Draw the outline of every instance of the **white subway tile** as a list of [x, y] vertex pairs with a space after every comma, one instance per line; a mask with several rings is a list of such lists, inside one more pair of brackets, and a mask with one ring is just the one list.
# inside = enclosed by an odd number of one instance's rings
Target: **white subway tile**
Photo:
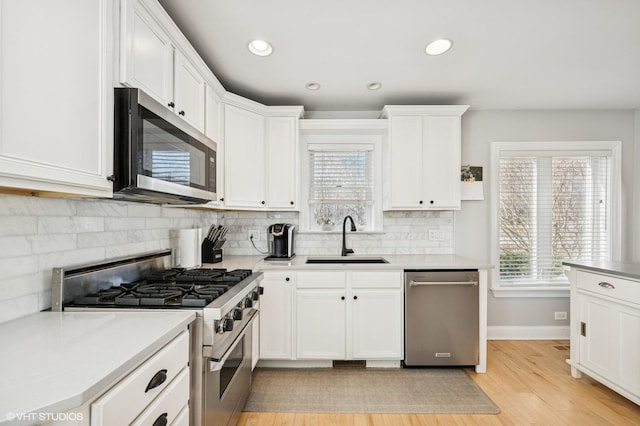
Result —
[[56, 251], [65, 251], [77, 249], [77, 235], [87, 235], [85, 234], [47, 234], [45, 235], [37, 235], [28, 237], [31, 243], [32, 250], [34, 254], [50, 253]]
[[3, 217], [0, 221], [0, 236], [29, 235], [38, 233], [38, 221], [36, 216], [27, 216], [23, 217], [15, 216], [9, 216], [7, 217]]
[[4, 301], [0, 301], [0, 323], [8, 321], [28, 315], [39, 311], [39, 302], [37, 293], [32, 294]]
[[23, 256], [32, 254], [31, 248], [31, 244], [27, 237], [23, 236], [8, 236], [6, 237], [0, 237], [0, 258]]
[[38, 234], [76, 233], [85, 232], [99, 232], [104, 230], [105, 223], [105, 219], [100, 217], [60, 217], [42, 216], [38, 218]]
[[127, 203], [122, 202], [95, 200], [78, 200], [76, 203], [77, 216], [87, 216], [110, 217], [126, 217], [128, 212]]
[[128, 217], [160, 217], [162, 214], [162, 207], [158, 205], [146, 203], [130, 203], [127, 205], [128, 213]]
[[88, 248], [103, 247], [128, 243], [128, 231], [113, 231], [111, 232], [107, 232], [85, 233], [77, 235], [77, 248], [82, 249]]

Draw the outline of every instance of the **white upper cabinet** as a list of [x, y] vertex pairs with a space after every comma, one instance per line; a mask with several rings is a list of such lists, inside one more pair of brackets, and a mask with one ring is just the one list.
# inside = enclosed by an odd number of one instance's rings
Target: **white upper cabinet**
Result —
[[175, 102], [174, 111], [190, 124], [203, 133], [205, 129], [205, 80], [192, 63], [179, 51], [175, 51], [174, 62], [174, 98]]
[[425, 209], [450, 210], [460, 209], [461, 128], [461, 116], [469, 107], [464, 106], [386, 106], [383, 111], [383, 116], [389, 119], [389, 138], [385, 170], [388, 177], [384, 190], [384, 210], [421, 210]]
[[296, 210], [298, 205], [297, 185], [298, 177], [297, 154], [298, 130], [298, 120], [302, 113], [302, 107], [268, 107], [228, 93], [225, 98], [224, 113], [225, 187], [224, 194], [224, 206], [231, 208], [282, 210]]
[[109, 0], [67, 0], [53, 2], [49, 0], [3, 0], [0, 4], [0, 60], [2, 64], [0, 79], [0, 186], [39, 193], [69, 194], [83, 196], [112, 196], [112, 184], [106, 179], [112, 168], [113, 110], [113, 33], [116, 5]]
[[264, 115], [231, 105], [225, 105], [225, 123], [224, 127], [225, 137], [225, 191], [224, 202], [226, 207], [238, 207], [263, 208], [266, 204], [264, 178], [265, 174], [264, 145]]
[[173, 102], [173, 45], [168, 35], [146, 8], [138, 0], [126, 0], [122, 2], [121, 15], [121, 56], [120, 60], [121, 70], [121, 81], [129, 86], [139, 88], [167, 107]]
[[206, 94], [205, 101], [205, 136], [217, 143], [216, 151], [217, 155], [216, 172], [216, 184], [217, 200], [207, 204], [211, 207], [220, 207], [224, 200], [224, 152], [223, 121], [224, 107], [220, 96], [212, 86], [207, 84], [205, 90]]
[[269, 116], [267, 120], [266, 148], [267, 152], [266, 164], [267, 182], [267, 208], [277, 210], [297, 210], [298, 198], [297, 192], [298, 182], [297, 164], [298, 116]]
[[[121, 46], [120, 59], [121, 63], [120, 78], [123, 84], [141, 89], [181, 117], [199, 131], [204, 132], [205, 118], [205, 77], [189, 59], [195, 55], [186, 55], [170, 35], [171, 27], [176, 31], [174, 24], [166, 15], [159, 5], [143, 0], [123, 0], [121, 10]], [[151, 6], [161, 10], [150, 10]]]

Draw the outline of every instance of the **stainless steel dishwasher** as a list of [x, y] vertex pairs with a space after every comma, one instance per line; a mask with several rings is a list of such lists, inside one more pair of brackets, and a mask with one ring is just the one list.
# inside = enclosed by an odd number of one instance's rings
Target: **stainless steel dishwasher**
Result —
[[404, 366], [469, 366], [478, 364], [479, 350], [479, 275], [477, 270], [405, 270], [405, 351]]

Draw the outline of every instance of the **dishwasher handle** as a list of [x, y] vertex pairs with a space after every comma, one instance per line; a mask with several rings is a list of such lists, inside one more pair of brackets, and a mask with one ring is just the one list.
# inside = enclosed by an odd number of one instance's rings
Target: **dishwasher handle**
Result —
[[462, 285], [477, 286], [479, 281], [417, 281], [411, 280], [409, 284], [410, 287], [417, 286], [425, 286], [446, 285]]

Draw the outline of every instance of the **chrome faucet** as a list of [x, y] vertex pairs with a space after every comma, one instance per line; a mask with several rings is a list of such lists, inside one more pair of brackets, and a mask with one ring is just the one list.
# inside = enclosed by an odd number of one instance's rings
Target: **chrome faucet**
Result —
[[345, 231], [347, 219], [349, 219], [351, 223], [351, 232], [355, 232], [357, 230], [353, 219], [351, 216], [346, 216], [343, 222], [342, 237], [342, 249], [341, 256], [346, 256], [351, 253], [355, 252], [351, 249], [347, 249], [346, 246], [346, 231]]

